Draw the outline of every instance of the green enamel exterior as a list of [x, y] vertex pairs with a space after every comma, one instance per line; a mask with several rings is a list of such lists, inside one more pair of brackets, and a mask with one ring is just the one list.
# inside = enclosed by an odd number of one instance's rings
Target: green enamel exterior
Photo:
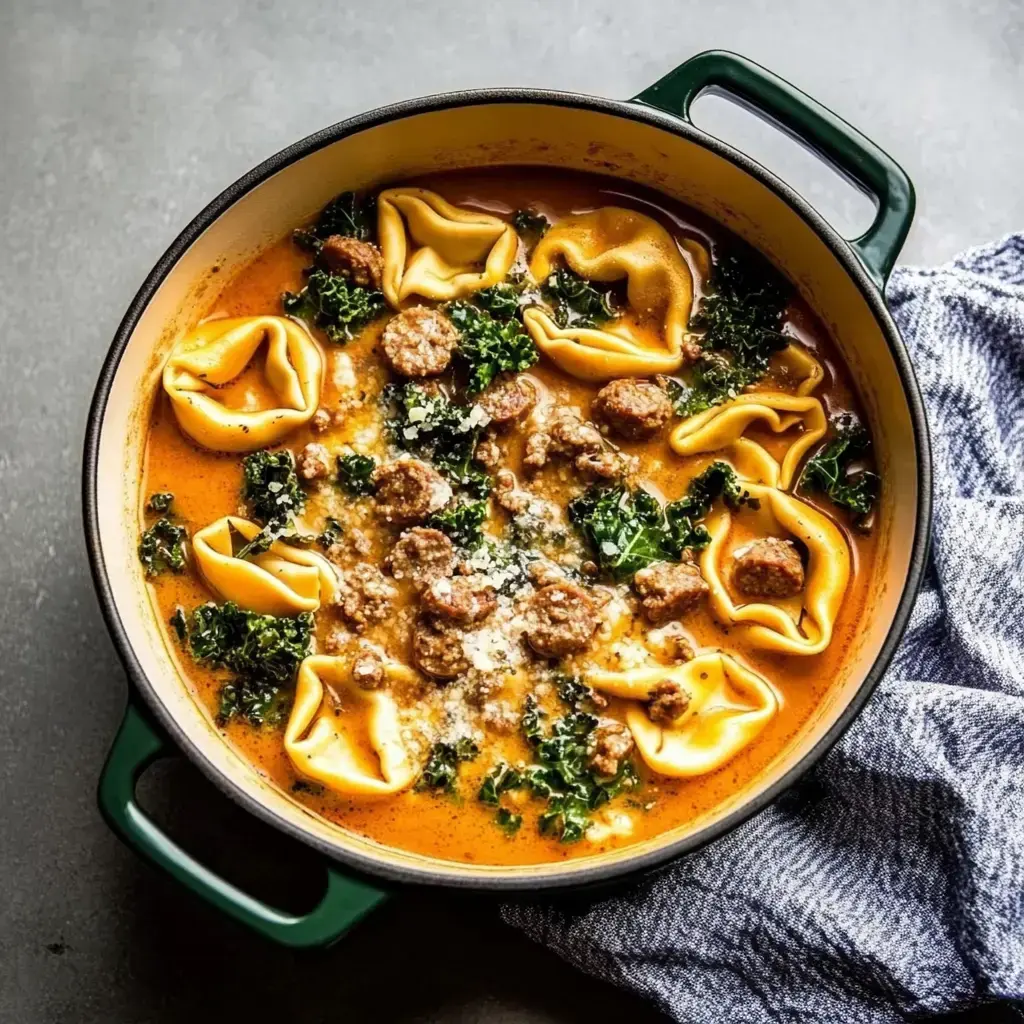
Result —
[[741, 56], [725, 51], [708, 51], [691, 58], [633, 99], [689, 121], [690, 108], [695, 99], [706, 90], [720, 91], [744, 105], [822, 157], [876, 202], [875, 221], [862, 236], [848, 241], [880, 289], [884, 287], [909, 230], [914, 213], [915, 199], [912, 183], [901, 167], [888, 155], [844, 120], [778, 76]]
[[127, 845], [216, 908], [277, 943], [296, 948], [328, 946], [343, 936], [349, 929], [387, 897], [386, 891], [326, 866], [327, 885], [320, 903], [309, 913], [299, 916], [289, 915], [250, 896], [206, 868], [173, 841], [142, 811], [135, 799], [136, 784], [143, 771], [158, 758], [173, 753], [139, 708], [130, 701], [101, 776], [98, 794], [99, 806], [108, 824]]

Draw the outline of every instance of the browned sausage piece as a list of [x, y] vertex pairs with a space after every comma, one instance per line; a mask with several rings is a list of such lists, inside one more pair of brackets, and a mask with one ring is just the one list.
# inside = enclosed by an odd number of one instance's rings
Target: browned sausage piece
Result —
[[589, 760], [590, 765], [600, 776], [615, 776], [619, 770], [622, 760], [629, 755], [633, 747], [633, 739], [629, 730], [624, 724], [612, 719], [606, 719], [601, 721], [595, 729], [593, 735], [594, 748]]
[[590, 642], [599, 625], [596, 606], [585, 590], [577, 585], [567, 581], [553, 583], [543, 587], [531, 597], [526, 614], [528, 641], [533, 649], [542, 656], [556, 658], [584, 650]]
[[625, 439], [638, 440], [650, 437], [666, 424], [672, 413], [672, 403], [663, 389], [653, 382], [640, 379], [618, 379], [610, 382], [599, 391], [592, 405], [592, 413]]
[[464, 624], [469, 624], [483, 620], [497, 608], [497, 601], [494, 588], [471, 576], [435, 579], [424, 591], [422, 597], [422, 608], [426, 613]]
[[459, 340], [459, 334], [449, 319], [438, 310], [423, 306], [413, 306], [394, 316], [385, 327], [381, 340], [383, 351], [387, 361], [395, 372], [406, 377], [415, 378], [439, 375], [447, 368]]
[[678, 683], [667, 679], [656, 684], [650, 692], [648, 704], [648, 714], [653, 722], [661, 724], [669, 724], [681, 716], [688, 709], [690, 702], [690, 697]]
[[422, 520], [448, 503], [452, 495], [451, 488], [435, 469], [427, 464], [415, 459], [401, 459], [382, 465], [376, 469], [372, 478], [380, 515], [389, 522], [407, 524]]
[[367, 563], [358, 563], [342, 574], [338, 604], [341, 614], [355, 632], [362, 632], [369, 624], [382, 621], [390, 614], [392, 600], [397, 596], [395, 589], [383, 575], [377, 567]]
[[356, 656], [352, 664], [352, 675], [356, 685], [365, 690], [374, 690], [382, 687], [384, 680], [384, 665], [380, 655], [373, 651], [365, 650]]
[[534, 386], [525, 378], [517, 376], [493, 382], [490, 387], [479, 396], [477, 402], [490, 417], [493, 424], [498, 427], [507, 427], [523, 417], [536, 404], [537, 396]]
[[735, 561], [732, 576], [733, 584], [743, 596], [753, 598], [783, 598], [795, 596], [804, 588], [805, 576], [803, 564], [798, 550], [792, 542], [773, 537], [768, 537], [749, 543], [734, 553]]
[[338, 235], [334, 235], [327, 238], [320, 249], [319, 256], [324, 265], [333, 273], [347, 277], [356, 285], [366, 288], [380, 289], [383, 273], [384, 265], [381, 253], [373, 244], [353, 238]]
[[634, 587], [642, 599], [642, 609], [652, 624], [659, 625], [680, 617], [695, 606], [708, 591], [708, 586], [701, 576], [698, 567], [691, 563], [679, 563], [657, 562], [638, 571], [634, 578]]
[[304, 480], [311, 481], [324, 478], [330, 473], [330, 457], [325, 445], [313, 442], [306, 445], [296, 457], [296, 468], [299, 476]]
[[458, 625], [422, 616], [416, 623], [413, 633], [412, 649], [414, 662], [422, 672], [435, 678], [445, 680], [454, 678], [468, 671], [469, 663], [463, 647], [464, 632]]
[[404, 532], [390, 553], [387, 564], [395, 579], [410, 579], [417, 589], [421, 589], [436, 579], [450, 576], [454, 573], [455, 561], [454, 550], [451, 540], [442, 532], [433, 528], [415, 527]]

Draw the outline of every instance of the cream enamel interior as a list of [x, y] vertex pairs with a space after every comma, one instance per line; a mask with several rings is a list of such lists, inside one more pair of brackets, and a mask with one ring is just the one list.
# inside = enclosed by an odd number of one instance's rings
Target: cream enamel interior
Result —
[[[225, 211], [193, 244], [172, 269], [139, 320], [114, 377], [102, 421], [98, 459], [97, 510], [102, 554], [124, 631], [159, 701], [219, 775], [307, 834], [339, 850], [350, 850], [409, 873], [469, 882], [498, 875], [533, 878], [569, 875], [583, 868], [634, 859], [706, 827], [744, 805], [793, 767], [830, 728], [859, 688], [883, 645], [905, 586], [914, 542], [919, 482], [911, 414], [892, 355], [871, 310], [853, 280], [817, 234], [780, 196], [718, 154], [662, 129], [604, 112], [555, 105], [501, 102], [409, 115], [341, 139], [277, 172]], [[565, 864], [495, 867], [437, 861], [358, 838], [319, 818], [270, 785], [213, 730], [177, 674], [155, 619], [136, 553], [136, 506], [147, 420], [166, 354], [225, 283], [264, 247], [287, 233], [344, 188], [379, 187], [430, 171], [493, 164], [545, 164], [612, 175], [653, 187], [711, 216], [768, 254], [794, 281], [831, 331], [853, 376], [871, 421], [886, 489], [879, 519], [880, 567], [872, 586], [871, 613], [831, 694], [795, 742], [752, 786], [702, 819], [642, 844]]]

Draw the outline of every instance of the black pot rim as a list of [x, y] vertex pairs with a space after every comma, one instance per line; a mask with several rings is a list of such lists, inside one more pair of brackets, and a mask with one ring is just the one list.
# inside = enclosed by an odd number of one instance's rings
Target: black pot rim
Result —
[[[910, 358], [881, 293], [846, 240], [785, 182], [743, 153], [678, 118], [644, 104], [541, 89], [497, 88], [437, 94], [388, 105], [334, 124], [276, 153], [233, 183], [202, 210], [175, 239], [146, 278], [121, 321], [100, 372], [88, 416], [83, 465], [84, 526], [90, 566], [105, 622], [134, 689], [140, 692], [163, 729], [221, 791], [262, 820], [324, 854], [328, 859], [360, 873], [392, 881], [509, 892], [530, 892], [595, 885], [645, 872], [699, 849], [738, 827], [777, 799], [818, 762], [848, 729], [881, 679], [905, 631], [924, 574], [931, 531], [932, 465], [927, 419]], [[914, 542], [906, 582], [887, 638], [861, 686], [828, 731], [803, 758], [761, 794], [708, 827], [665, 846], [608, 864], [589, 866], [584, 859], [556, 875], [458, 876], [438, 871], [394, 865], [354, 850], [340, 849], [283, 818], [215, 768], [168, 711], [141, 668], [121, 621], [102, 555], [97, 510], [97, 472], [101, 428], [110, 389], [131, 334], [156, 291], [187, 249], [220, 215], [267, 178], [317, 150], [356, 133], [401, 118], [460, 107], [501, 103], [528, 103], [590, 110], [648, 124], [701, 145], [749, 173], [790, 205], [824, 241], [858, 287], [879, 323], [898, 369], [913, 424], [919, 483]]]

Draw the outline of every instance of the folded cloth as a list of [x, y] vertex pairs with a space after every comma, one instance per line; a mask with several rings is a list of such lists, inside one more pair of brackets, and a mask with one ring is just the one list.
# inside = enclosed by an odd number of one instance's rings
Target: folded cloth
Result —
[[653, 1000], [669, 1017], [685, 1022], [890, 1022], [1024, 996], [1024, 283], [1024, 234], [973, 250], [936, 269], [898, 269], [888, 288], [888, 302], [912, 355], [927, 406], [935, 457], [934, 537], [926, 578], [904, 641], [882, 683], [845, 737], [792, 791], [722, 840], [623, 891], [593, 901], [522, 903], [503, 907], [503, 917], [587, 972], [629, 988]]

